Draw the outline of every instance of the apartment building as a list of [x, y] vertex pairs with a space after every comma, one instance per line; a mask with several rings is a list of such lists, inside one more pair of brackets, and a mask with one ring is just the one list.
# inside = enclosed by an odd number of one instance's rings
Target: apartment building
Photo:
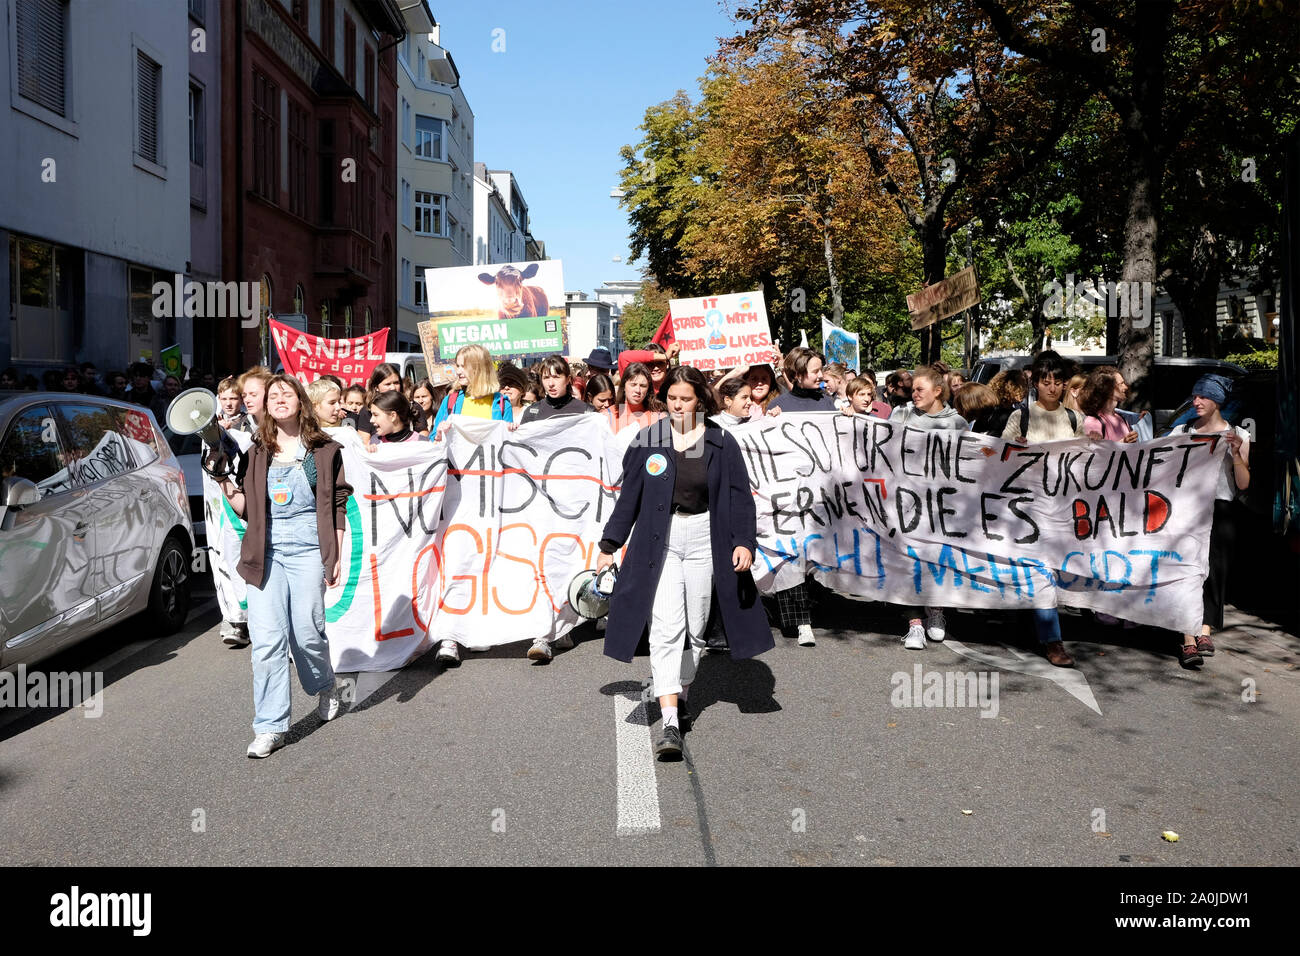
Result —
[[0, 81], [9, 87], [0, 114], [0, 242], [7, 251], [8, 268], [0, 271], [0, 296], [9, 303], [9, 321], [0, 322], [0, 368], [13, 365], [25, 376], [74, 362], [92, 361], [102, 370], [118, 369], [143, 356], [156, 359], [162, 348], [179, 343], [185, 352], [192, 350], [192, 322], [184, 315], [155, 315], [153, 287], [189, 270], [192, 137], [187, 115], [191, 77], [187, 4], [138, 2], [96, 3], [67, 0], [3, 0], [9, 41], [0, 46]]
[[441, 46], [441, 30], [425, 0], [419, 0], [403, 9], [408, 36], [397, 46], [398, 122], [394, 134], [398, 183], [398, 269], [396, 280], [398, 320], [395, 349], [419, 350], [417, 324], [428, 317], [425, 269], [474, 265], [474, 214], [475, 196], [473, 150], [474, 117], [460, 84], [460, 76], [450, 52]]

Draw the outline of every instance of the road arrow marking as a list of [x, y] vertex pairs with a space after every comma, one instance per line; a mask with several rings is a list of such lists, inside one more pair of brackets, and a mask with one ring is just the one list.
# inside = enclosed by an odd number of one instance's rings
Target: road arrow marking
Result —
[[997, 669], [1021, 673], [1041, 678], [1057, 684], [1100, 716], [1101, 712], [1084, 674], [1075, 668], [1060, 668], [1041, 658], [1028, 656], [1003, 644], [996, 645], [1011, 654], [1010, 658], [973, 649], [956, 640], [949, 638], [943, 643], [960, 655]]

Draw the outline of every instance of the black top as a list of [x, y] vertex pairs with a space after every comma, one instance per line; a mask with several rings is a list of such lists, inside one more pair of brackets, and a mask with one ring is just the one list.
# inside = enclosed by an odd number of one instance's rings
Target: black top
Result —
[[[364, 406], [355, 416], [355, 428], [359, 431], [370, 435], [374, 434], [369, 406]], [[422, 407], [412, 401], [412, 426], [413, 430], [422, 432], [428, 429], [429, 425], [426, 415]]]
[[770, 404], [768, 408], [779, 408], [784, 412], [797, 412], [836, 411], [833, 396], [820, 389], [808, 389], [796, 386], [790, 391], [777, 396]]
[[519, 419], [521, 423], [553, 417], [560, 416], [581, 414], [595, 411], [586, 403], [573, 397], [570, 393], [555, 399], [547, 396], [525, 408]]
[[672, 505], [674, 514], [696, 515], [708, 510], [709, 501], [708, 478], [703, 444], [701, 439], [684, 451], [674, 449], [676, 470]]

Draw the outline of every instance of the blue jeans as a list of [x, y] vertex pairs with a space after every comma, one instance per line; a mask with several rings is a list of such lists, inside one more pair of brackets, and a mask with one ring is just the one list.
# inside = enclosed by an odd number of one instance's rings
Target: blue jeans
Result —
[[1059, 613], [1056, 608], [1044, 608], [1032, 610], [1035, 629], [1040, 644], [1062, 641], [1060, 628]]
[[[300, 682], [310, 696], [333, 688], [335, 681], [325, 634], [324, 575], [316, 523], [314, 494], [299, 466], [271, 466], [267, 485], [271, 491], [264, 577], [260, 587], [247, 588], [248, 618], [254, 679], [255, 733], [284, 733], [289, 729], [291, 712], [289, 653], [291, 647]], [[287, 487], [291, 493], [286, 503], [274, 502], [276, 487]]]

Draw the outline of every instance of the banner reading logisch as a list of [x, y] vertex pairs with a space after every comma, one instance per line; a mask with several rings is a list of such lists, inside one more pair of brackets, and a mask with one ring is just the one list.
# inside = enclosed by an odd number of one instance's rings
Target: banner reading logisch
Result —
[[781, 357], [772, 340], [763, 295], [758, 291], [700, 298], [671, 300], [670, 309], [675, 340], [681, 344], [680, 362], [707, 371], [735, 367], [743, 364], [780, 363]]
[[486, 347], [494, 359], [524, 361], [566, 351], [566, 307], [561, 260], [546, 260], [538, 262], [505, 263], [486, 266], [431, 268], [424, 270], [431, 324], [418, 323], [426, 357], [436, 342], [437, 361], [452, 362], [461, 346], [476, 344]]
[[281, 361], [287, 373], [307, 384], [327, 374], [337, 376], [345, 385], [365, 383], [376, 366], [384, 360], [388, 330], [384, 328], [364, 336], [345, 339], [334, 339], [311, 335], [270, 319], [270, 331]]
[[1227, 445], [1217, 436], [1186, 435], [1133, 444], [1072, 440], [1027, 447], [969, 432], [924, 430], [868, 416], [789, 414], [733, 429], [749, 469], [758, 512], [759, 544], [754, 573], [762, 591], [793, 587], [809, 572], [834, 589], [898, 605], [1010, 609], [1064, 605], [1089, 608], [1134, 622], [1199, 634], [1214, 487]]

